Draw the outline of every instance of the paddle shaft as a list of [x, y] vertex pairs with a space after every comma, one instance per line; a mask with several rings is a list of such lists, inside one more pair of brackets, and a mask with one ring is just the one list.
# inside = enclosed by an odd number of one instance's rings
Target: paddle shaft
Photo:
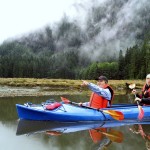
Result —
[[[138, 100], [137, 102], [136, 100], [138, 107], [140, 105]], [[135, 98], [137, 97], [136, 94], [134, 94]]]
[[69, 101], [70, 104], [73, 104], [78, 106], [81, 107], [94, 110], [101, 112], [104, 116], [105, 117], [104, 113], [108, 114], [113, 118], [116, 120], [123, 120], [124, 119], [124, 115], [122, 113], [115, 110], [102, 110], [95, 108], [87, 106], [81, 105], [81, 106], [77, 103]]
[[[144, 116], [144, 111], [141, 105], [140, 106], [140, 102], [138, 100], [136, 101], [139, 111], [138, 119], [141, 120], [142, 120], [142, 119]], [[135, 85], [134, 83], [132, 88], [132, 85], [129, 85], [129, 88], [133, 90], [135, 89]], [[134, 92], [135, 99], [137, 97], [135, 93]]]
[[[139, 101], [136, 101], [139, 108], [140, 104]], [[134, 94], [135, 98], [137, 97], [136, 94]]]
[[82, 107], [94, 110], [99, 111], [104, 115], [105, 118], [104, 112], [105, 113], [108, 114], [113, 118], [117, 120], [123, 120], [124, 118], [124, 116], [122, 112], [114, 110], [103, 110], [96, 108], [91, 107], [82, 105], [80, 105], [77, 103], [71, 101], [63, 97], [61, 97], [62, 101], [66, 104], [70, 104], [68, 103], [76, 105], [79, 107]]
[[[105, 135], [106, 137], [109, 138], [111, 141], [113, 141], [113, 142], [121, 143], [123, 141], [123, 136], [121, 132], [118, 131], [116, 131], [117, 134], [116, 135], [110, 132], [110, 133], [109, 132], [107, 133], [107, 132], [102, 132], [100, 131], [102, 134]], [[118, 133], [117, 132], [118, 132]], [[121, 134], [120, 133], [121, 133]]]
[[77, 104], [79, 103], [71, 102], [70, 100], [70, 104], [73, 104], [78, 106], [81, 107], [89, 109], [97, 110], [98, 111], [103, 112], [103, 110], [97, 109], [92, 107], [81, 105]]
[[101, 131], [101, 129], [93, 129], [96, 130], [98, 132], [99, 132], [104, 135], [112, 141], [114, 142], [121, 143], [123, 140], [123, 133], [121, 131], [113, 130], [115, 129], [110, 129], [110, 131]]
[[102, 110], [91, 107], [82, 105], [77, 104], [79, 103], [73, 102], [70, 101], [69, 103], [74, 105], [78, 105], [77, 106], [89, 109], [98, 110], [96, 111], [101, 111], [102, 113]]

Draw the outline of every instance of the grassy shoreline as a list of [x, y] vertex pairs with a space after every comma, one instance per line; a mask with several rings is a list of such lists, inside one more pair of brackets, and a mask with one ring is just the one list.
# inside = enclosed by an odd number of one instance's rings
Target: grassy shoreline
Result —
[[[34, 87], [39, 86], [44, 87], [65, 88], [72, 87], [78, 89], [82, 86], [80, 86], [82, 82], [81, 80], [59, 79], [44, 79], [28, 78], [0, 78], [0, 85], [12, 86], [17, 87]], [[144, 84], [145, 80], [109, 80], [109, 84], [114, 88], [116, 89], [119, 88], [126, 88], [126, 83], [132, 84], [130, 83], [136, 83], [136, 85], [138, 88], [142, 88], [143, 84]], [[92, 80], [86, 80], [90, 82], [96, 83], [98, 81]]]
[[[25, 96], [37, 96], [56, 95], [69, 95], [71, 94], [76, 95], [83, 94], [90, 95], [91, 90], [90, 92], [87, 87], [81, 87], [81, 85], [82, 81], [80, 80], [59, 79], [45, 79], [27, 78], [0, 78], [0, 97], [6, 97]], [[143, 84], [144, 84], [145, 80], [109, 80], [109, 85], [113, 88], [116, 95], [125, 94], [127, 90], [126, 91], [127, 88], [126, 83], [132, 84], [130, 83], [136, 83], [136, 88], [142, 88]], [[92, 82], [96, 84], [98, 82], [94, 80], [88, 80], [86, 81]]]

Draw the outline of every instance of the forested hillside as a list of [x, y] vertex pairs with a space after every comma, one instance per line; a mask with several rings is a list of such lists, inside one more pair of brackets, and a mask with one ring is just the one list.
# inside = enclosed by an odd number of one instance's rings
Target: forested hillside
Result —
[[23, 36], [19, 38], [6, 40], [0, 46], [0, 77], [23, 77], [46, 78], [84, 79], [94, 79], [101, 74], [108, 76], [111, 79], [143, 79], [147, 73], [150, 73], [150, 63], [149, 65], [150, 56], [150, 0], [145, 0], [141, 2], [134, 0], [113, 0], [115, 1], [107, 0], [105, 2], [97, 5], [93, 4], [88, 10], [84, 22], [84, 26], [80, 24], [80, 22], [76, 20], [70, 20], [66, 15], [56, 24], [47, 26], [42, 29]]

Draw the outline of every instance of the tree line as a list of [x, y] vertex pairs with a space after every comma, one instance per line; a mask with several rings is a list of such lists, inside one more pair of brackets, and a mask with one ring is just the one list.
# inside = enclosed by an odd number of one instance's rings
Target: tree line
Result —
[[78, 50], [72, 48], [72, 50], [55, 53], [46, 51], [44, 52], [35, 53], [29, 48], [16, 42], [7, 43], [0, 45], [0, 77], [12, 78], [14, 77], [45, 78], [53, 78], [76, 79], [96, 79], [100, 75], [106, 75], [110, 79], [143, 79], [147, 73], [150, 73], [150, 62], [149, 64], [150, 56], [150, 39], [146, 39], [140, 46], [136, 45], [126, 50], [124, 55], [122, 50], [120, 50], [119, 57], [114, 60], [109, 60], [106, 62], [85, 62], [88, 61], [84, 58], [83, 60], [78, 54]]
[[150, 62], [149, 64], [150, 56], [150, 38], [149, 40], [145, 40], [142, 45], [138, 46], [136, 45], [131, 48], [127, 49], [124, 57], [121, 50], [120, 53], [118, 63], [119, 64], [118, 69], [118, 75], [119, 79], [144, 79], [146, 75], [146, 74], [150, 73]]

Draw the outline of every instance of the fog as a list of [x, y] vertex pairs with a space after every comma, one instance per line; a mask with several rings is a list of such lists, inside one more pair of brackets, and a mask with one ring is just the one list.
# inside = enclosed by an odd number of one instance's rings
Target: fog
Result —
[[[122, 50], [125, 52], [127, 48], [131, 47], [139, 42], [138, 35], [142, 34], [147, 22], [145, 21], [150, 19], [149, 15], [150, 13], [150, 1], [148, 0], [108, 0], [85, 0], [83, 1], [78, 1], [78, 3], [74, 4], [74, 9], [78, 12], [76, 16], [76, 18], [71, 18], [74, 20], [78, 22], [83, 29], [83, 30], [89, 34], [87, 34], [88, 42], [81, 47], [81, 54], [87, 55], [88, 56], [94, 60], [98, 60], [100, 56], [103, 57], [107, 53], [108, 56], [112, 56], [118, 54], [119, 51]], [[95, 34], [91, 37], [89, 37], [90, 32], [93, 34], [95, 31]]]

